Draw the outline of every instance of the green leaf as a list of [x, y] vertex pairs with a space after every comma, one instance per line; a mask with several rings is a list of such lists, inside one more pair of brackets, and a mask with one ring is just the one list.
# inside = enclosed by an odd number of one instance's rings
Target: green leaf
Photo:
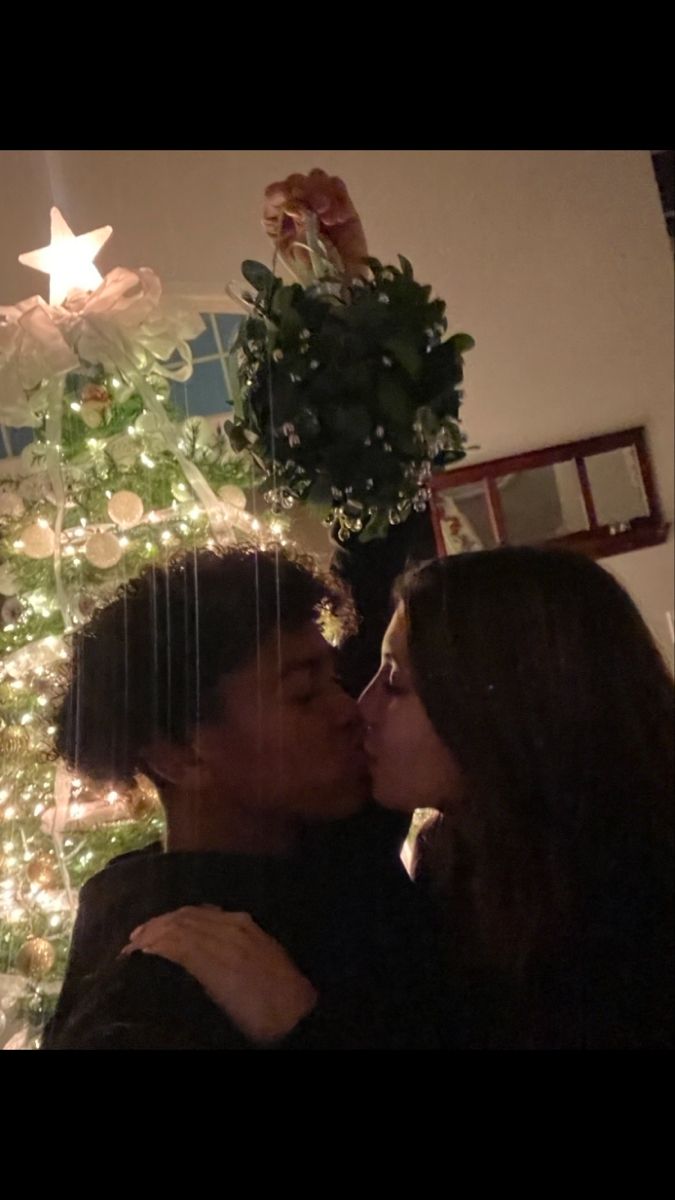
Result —
[[393, 337], [386, 340], [383, 344], [384, 349], [389, 351], [412, 379], [417, 379], [423, 367], [423, 358], [417, 348], [405, 339]]
[[227, 422], [225, 428], [230, 442], [233, 448], [236, 452], [240, 452], [249, 448], [250, 442], [245, 430], [241, 425], [237, 425]]
[[413, 279], [413, 269], [411, 264], [408, 259], [401, 255], [398, 255], [399, 262], [404, 276], [408, 279]]
[[265, 291], [273, 285], [275, 277], [270, 269], [263, 264], [253, 260], [245, 260], [242, 264], [242, 273], [245, 279], [258, 291]]
[[465, 333], [457, 333], [450, 338], [448, 344], [452, 344], [455, 348], [458, 354], [462, 355], [468, 351], [475, 347], [475, 341], [471, 336]]
[[389, 372], [379, 375], [377, 386], [377, 401], [379, 410], [385, 424], [390, 423], [400, 426], [405, 426], [411, 423], [412, 407], [407, 390], [399, 380]]
[[364, 544], [376, 539], [381, 539], [387, 536], [390, 527], [387, 515], [383, 512], [378, 511], [371, 517], [358, 538], [359, 542]]

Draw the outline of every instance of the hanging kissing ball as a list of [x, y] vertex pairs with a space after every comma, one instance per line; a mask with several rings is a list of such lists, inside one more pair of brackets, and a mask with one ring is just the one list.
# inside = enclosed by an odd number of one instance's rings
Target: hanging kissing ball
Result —
[[218, 492], [218, 496], [223, 502], [241, 510], [246, 509], [246, 495], [240, 487], [232, 484], [226, 484], [221, 487]]
[[5, 518], [18, 518], [24, 513], [25, 509], [24, 502], [17, 490], [11, 489], [4, 489], [0, 491], [0, 519]]
[[41, 978], [48, 974], [55, 962], [55, 951], [51, 943], [44, 938], [32, 937], [27, 940], [18, 952], [16, 963], [17, 968], [22, 975], [33, 978]]
[[35, 856], [28, 864], [26, 871], [29, 881], [43, 889], [53, 889], [57, 887], [58, 881], [58, 873], [55, 861], [48, 853], [42, 853]]
[[19, 618], [23, 610], [23, 605], [17, 596], [12, 596], [5, 600], [0, 611], [0, 618], [3, 625], [14, 624]]
[[123, 555], [123, 549], [116, 535], [110, 532], [95, 533], [89, 538], [85, 550], [85, 556], [92, 565], [99, 569], [105, 570], [111, 568], [119, 563]]
[[21, 540], [23, 544], [23, 553], [29, 558], [38, 560], [51, 557], [54, 553], [55, 543], [54, 533], [50, 526], [43, 520], [38, 521], [25, 527], [21, 534]]
[[11, 567], [8, 563], [3, 563], [0, 567], [0, 595], [7, 596], [12, 596], [16, 595], [19, 585], [15, 575]]
[[107, 505], [107, 510], [111, 520], [123, 529], [135, 527], [142, 520], [144, 512], [144, 505], [142, 500], [135, 492], [128, 490], [122, 490], [113, 494]]

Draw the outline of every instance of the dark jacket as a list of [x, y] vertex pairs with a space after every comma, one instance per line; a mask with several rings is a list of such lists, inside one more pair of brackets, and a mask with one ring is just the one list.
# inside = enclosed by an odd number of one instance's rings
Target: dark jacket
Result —
[[227, 911], [248, 911], [262, 928], [278, 939], [320, 993], [318, 1009], [281, 1046], [287, 1049], [424, 1048], [436, 1045], [428, 976], [428, 926], [420, 898], [401, 866], [397, 851], [400, 838], [384, 814], [368, 814], [309, 835], [304, 849], [289, 860], [218, 854], [163, 853], [159, 845], [115, 860], [83, 887], [66, 977], [57, 1009], [43, 1040], [43, 1049], [246, 1049], [250, 1045], [187, 972], [164, 959], [139, 953], [119, 958], [133, 928], [152, 917], [186, 905], [215, 904]]

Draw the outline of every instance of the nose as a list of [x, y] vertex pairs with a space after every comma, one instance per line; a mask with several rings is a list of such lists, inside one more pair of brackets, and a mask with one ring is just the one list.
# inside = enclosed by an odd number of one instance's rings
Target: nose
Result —
[[358, 707], [363, 721], [368, 725], [375, 724], [377, 696], [377, 684], [378, 676], [376, 675], [366, 687], [359, 698], [358, 703]]
[[336, 723], [340, 728], [347, 729], [356, 729], [363, 725], [362, 717], [357, 704], [355, 700], [339, 687], [335, 691], [335, 718]]

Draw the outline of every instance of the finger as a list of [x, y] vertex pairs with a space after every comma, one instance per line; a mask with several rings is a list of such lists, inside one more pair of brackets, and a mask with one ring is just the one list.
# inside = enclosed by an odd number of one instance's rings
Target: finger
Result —
[[132, 941], [142, 929], [153, 927], [160, 928], [177, 926], [182, 927], [189, 918], [192, 925], [196, 919], [198, 924], [205, 923], [212, 925], [223, 925], [240, 929], [246, 931], [255, 927], [255, 923], [251, 915], [245, 912], [232, 911], [228, 912], [216, 906], [186, 906], [154, 917], [135, 928], [129, 936]]

